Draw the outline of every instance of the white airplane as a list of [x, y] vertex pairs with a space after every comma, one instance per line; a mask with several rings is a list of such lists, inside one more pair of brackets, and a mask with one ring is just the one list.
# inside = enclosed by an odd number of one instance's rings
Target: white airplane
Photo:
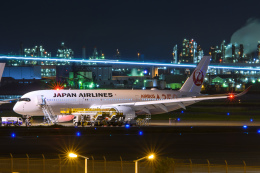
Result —
[[[41, 90], [30, 92], [22, 96], [20, 100], [15, 105], [13, 109], [16, 113], [28, 116], [43, 116], [44, 114], [41, 105], [46, 105], [52, 108], [54, 115], [60, 115], [60, 108], [112, 108], [122, 113], [127, 117], [133, 118], [140, 114], [158, 114], [172, 111], [181, 108], [185, 109], [186, 106], [190, 105], [203, 100], [231, 98], [243, 95], [248, 91], [248, 89], [239, 94], [209, 95], [204, 95], [200, 93], [204, 78], [210, 61], [210, 57], [204, 56], [192, 74], [186, 81], [180, 90], [176, 91], [168, 90]], [[66, 119], [66, 115], [62, 118]]]

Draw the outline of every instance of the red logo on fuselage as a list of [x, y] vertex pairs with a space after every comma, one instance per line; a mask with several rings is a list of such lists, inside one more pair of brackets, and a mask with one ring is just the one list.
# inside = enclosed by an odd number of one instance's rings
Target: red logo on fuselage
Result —
[[198, 86], [202, 85], [204, 79], [204, 75], [202, 71], [200, 70], [196, 70], [195, 72], [194, 70], [193, 76], [193, 80], [195, 85]]

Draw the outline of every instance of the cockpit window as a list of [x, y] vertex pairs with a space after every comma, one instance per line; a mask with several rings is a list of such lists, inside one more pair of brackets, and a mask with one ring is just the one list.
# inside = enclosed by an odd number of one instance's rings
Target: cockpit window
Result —
[[18, 102], [19, 101], [25, 101], [30, 102], [32, 100], [29, 98], [19, 98]]

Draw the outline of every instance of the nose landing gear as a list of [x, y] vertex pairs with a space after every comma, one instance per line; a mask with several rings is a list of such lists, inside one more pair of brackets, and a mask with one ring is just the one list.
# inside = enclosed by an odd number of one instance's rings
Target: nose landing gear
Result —
[[31, 116], [27, 115], [22, 117], [25, 119], [25, 123], [26, 127], [30, 127], [32, 125], [31, 120]]

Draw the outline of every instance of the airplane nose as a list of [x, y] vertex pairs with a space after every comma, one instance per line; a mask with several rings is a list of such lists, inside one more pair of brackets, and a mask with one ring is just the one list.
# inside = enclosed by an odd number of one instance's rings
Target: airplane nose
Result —
[[16, 112], [17, 110], [17, 104], [15, 104], [13, 108], [13, 111]]
[[16, 103], [13, 108], [13, 111], [17, 113], [20, 113], [21, 112], [19, 104]]

